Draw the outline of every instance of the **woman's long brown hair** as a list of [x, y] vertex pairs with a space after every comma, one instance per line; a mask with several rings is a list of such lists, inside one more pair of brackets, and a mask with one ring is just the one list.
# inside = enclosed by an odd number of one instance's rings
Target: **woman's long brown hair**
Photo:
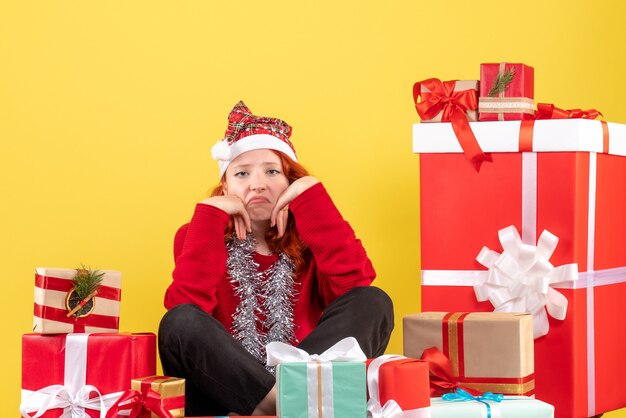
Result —
[[[310, 252], [305, 244], [300, 238], [297, 231], [293, 215], [290, 211], [285, 232], [281, 238], [277, 238], [278, 232], [276, 228], [270, 228], [266, 234], [265, 238], [271, 251], [276, 252], [282, 252], [289, 256], [293, 261], [295, 265], [295, 271], [297, 275], [303, 272], [310, 257]], [[279, 151], [272, 150], [279, 158], [281, 162], [283, 173], [287, 178], [290, 184], [302, 177], [309, 175], [308, 171], [300, 164], [292, 160]], [[211, 196], [220, 196], [224, 195], [224, 177], [220, 183], [211, 193]], [[233, 233], [234, 225], [231, 219], [225, 231], [225, 239], [229, 239]]]

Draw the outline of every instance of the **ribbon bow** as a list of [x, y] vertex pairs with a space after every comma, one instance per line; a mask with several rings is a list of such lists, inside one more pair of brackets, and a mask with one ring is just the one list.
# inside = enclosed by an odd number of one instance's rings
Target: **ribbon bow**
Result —
[[367, 381], [368, 391], [370, 398], [367, 403], [367, 418], [403, 418], [403, 411], [397, 402], [390, 398], [383, 406], [380, 402], [379, 383], [379, 370], [382, 365], [388, 362], [407, 358], [403, 356], [393, 355], [383, 355], [371, 361], [368, 367], [367, 374]]
[[602, 113], [595, 109], [582, 110], [580, 109], [573, 109], [565, 110], [557, 107], [553, 104], [545, 103], [539, 103], [537, 106], [537, 110], [534, 117], [536, 119], [565, 119], [572, 118], [595, 119], [599, 116], [603, 117]]
[[547, 334], [549, 330], [547, 314], [562, 321], [566, 315], [568, 302], [566, 297], [549, 285], [556, 283], [578, 280], [578, 268], [576, 263], [555, 267], [548, 261], [558, 244], [558, 238], [547, 230], [543, 231], [536, 246], [522, 243], [518, 232], [512, 225], [497, 232], [503, 249], [502, 255], [483, 246], [476, 260], [489, 269], [488, 279], [485, 283], [474, 287], [478, 301], [490, 301], [497, 312], [530, 312], [533, 316], [534, 339]]
[[[519, 135], [521, 152], [533, 152], [533, 146], [534, 126], [535, 120], [544, 119], [588, 119], [592, 120], [604, 116], [601, 112], [595, 109], [582, 110], [580, 109], [574, 109], [566, 110], [559, 108], [552, 104], [544, 103], [539, 103], [533, 118], [521, 121]], [[603, 153], [609, 153], [609, 131], [607, 123], [603, 120], [601, 120], [603, 135]]]
[[276, 366], [281, 363], [296, 362], [307, 362], [352, 361], [357, 362], [362, 361], [363, 363], [367, 359], [360, 347], [357, 341], [354, 337], [348, 337], [343, 339], [319, 355], [315, 354], [311, 355], [305, 351], [281, 342], [272, 342], [268, 344], [266, 349], [268, 366]]
[[479, 396], [474, 396], [469, 393], [461, 388], [457, 388], [454, 393], [448, 393], [443, 395], [442, 399], [446, 401], [456, 402], [460, 402], [473, 401], [479, 402], [485, 405], [487, 410], [487, 418], [491, 418], [491, 406], [489, 401], [500, 403], [503, 399], [505, 397], [501, 394], [494, 394], [491, 392], [487, 392]]
[[[456, 80], [443, 82], [435, 77], [414, 84], [413, 95], [417, 112], [422, 120], [431, 120], [442, 111], [442, 122], [451, 122], [452, 127], [467, 158], [478, 172], [483, 161], [492, 161], [490, 155], [484, 153], [480, 147], [470, 126], [465, 113], [468, 110], [474, 110], [478, 108], [476, 90], [454, 91]], [[426, 87], [431, 92], [421, 92], [422, 86]]]
[[367, 404], [367, 418], [402, 418], [404, 415], [404, 413], [398, 404], [395, 400], [391, 399], [386, 402], [384, 406], [381, 406], [380, 402], [371, 402], [372, 400], [371, 397]]
[[[98, 410], [100, 418], [105, 418], [106, 409], [106, 405], [105, 401], [111, 401], [119, 396], [119, 393], [102, 396], [96, 387], [89, 385], [83, 385], [74, 395], [66, 386], [60, 385], [52, 385], [32, 393], [20, 407], [21, 416], [25, 418], [37, 418], [42, 416], [50, 409], [62, 408], [63, 412], [60, 418], [79, 418], [88, 417], [86, 409]], [[92, 392], [97, 396], [91, 397]], [[35, 412], [35, 416], [29, 414]]]
[[[462, 388], [458, 380], [452, 371], [452, 367], [449, 359], [438, 347], [431, 347], [424, 350], [420, 359], [428, 362], [430, 375], [430, 387], [431, 397], [438, 397], [442, 395]], [[469, 388], [463, 388], [467, 392], [478, 395], [482, 392]]]
[[[106, 418], [114, 418], [120, 416], [132, 418], [139, 417], [143, 409], [148, 410], [160, 418], [173, 418], [173, 416], [169, 411], [164, 404], [160, 394], [152, 389], [149, 389], [144, 391], [128, 390], [124, 392], [120, 398], [107, 412]], [[175, 409], [182, 408], [182, 405], [169, 405], [168, 409]], [[119, 411], [130, 411], [123, 413]]]

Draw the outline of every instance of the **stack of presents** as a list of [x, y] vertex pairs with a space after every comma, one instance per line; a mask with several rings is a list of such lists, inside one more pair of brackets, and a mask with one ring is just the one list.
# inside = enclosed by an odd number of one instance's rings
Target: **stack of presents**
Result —
[[[434, 78], [415, 83], [413, 94], [421, 122], [413, 125], [413, 149], [420, 157], [422, 312], [403, 318], [404, 354], [366, 359], [354, 338], [343, 339], [324, 353], [313, 355], [281, 343], [268, 344], [268, 365], [275, 366], [278, 385], [277, 415], [281, 418], [587, 418], [626, 406], [626, 392], [620, 382], [626, 374], [626, 338], [619, 328], [626, 306], [626, 125], [605, 122], [598, 110], [564, 110], [550, 104], [534, 104], [533, 68], [523, 64], [481, 64], [480, 80], [443, 82]], [[73, 296], [81, 270], [38, 269], [35, 296], [35, 333], [23, 336], [22, 416], [81, 417], [153, 416], [158, 417], [184, 416], [184, 381], [173, 378], [155, 376], [155, 335], [118, 333], [120, 274], [106, 270], [96, 295], [84, 289], [81, 296]]]
[[35, 276], [34, 333], [24, 335], [22, 339], [22, 399], [20, 411], [22, 417], [66, 418], [109, 417], [155, 417], [168, 418], [184, 416], [184, 379], [156, 376], [156, 336], [151, 333], [118, 333], [121, 295], [121, 273], [113, 270], [93, 271], [85, 268], [73, 269], [37, 268]]

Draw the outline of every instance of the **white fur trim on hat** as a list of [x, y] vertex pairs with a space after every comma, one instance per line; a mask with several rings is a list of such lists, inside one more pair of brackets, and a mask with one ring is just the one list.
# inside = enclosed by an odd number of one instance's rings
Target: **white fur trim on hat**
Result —
[[297, 163], [297, 158], [292, 148], [284, 141], [274, 136], [267, 134], [255, 134], [239, 139], [230, 145], [224, 140], [218, 142], [212, 148], [212, 155], [213, 159], [217, 160], [220, 170], [220, 178], [223, 176], [227, 168], [236, 157], [248, 151], [260, 149], [270, 149], [280, 151]]

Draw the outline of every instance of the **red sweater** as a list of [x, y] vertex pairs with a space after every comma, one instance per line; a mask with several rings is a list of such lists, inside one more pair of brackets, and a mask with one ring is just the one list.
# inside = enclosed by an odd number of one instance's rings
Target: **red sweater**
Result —
[[[317, 183], [290, 202], [289, 207], [294, 216], [297, 230], [301, 238], [311, 250], [312, 258], [304, 273], [300, 274], [295, 281], [296, 298], [293, 311], [296, 337], [299, 342], [313, 330], [326, 306], [338, 297], [357, 286], [368, 286], [375, 277], [375, 271], [361, 243], [350, 226], [341, 216], [322, 184]], [[227, 253], [224, 236], [224, 231], [230, 219], [229, 215], [220, 209], [209, 205], [197, 204], [191, 222], [181, 227], [175, 236], [174, 245], [175, 268], [173, 272], [173, 281], [166, 291], [164, 305], [168, 310], [179, 304], [193, 303], [216, 318], [231, 332], [234, 311], [239, 302], [226, 270]], [[253, 258], [259, 265], [259, 270], [263, 271], [271, 266], [277, 259], [277, 255], [266, 256], [254, 252]]]

